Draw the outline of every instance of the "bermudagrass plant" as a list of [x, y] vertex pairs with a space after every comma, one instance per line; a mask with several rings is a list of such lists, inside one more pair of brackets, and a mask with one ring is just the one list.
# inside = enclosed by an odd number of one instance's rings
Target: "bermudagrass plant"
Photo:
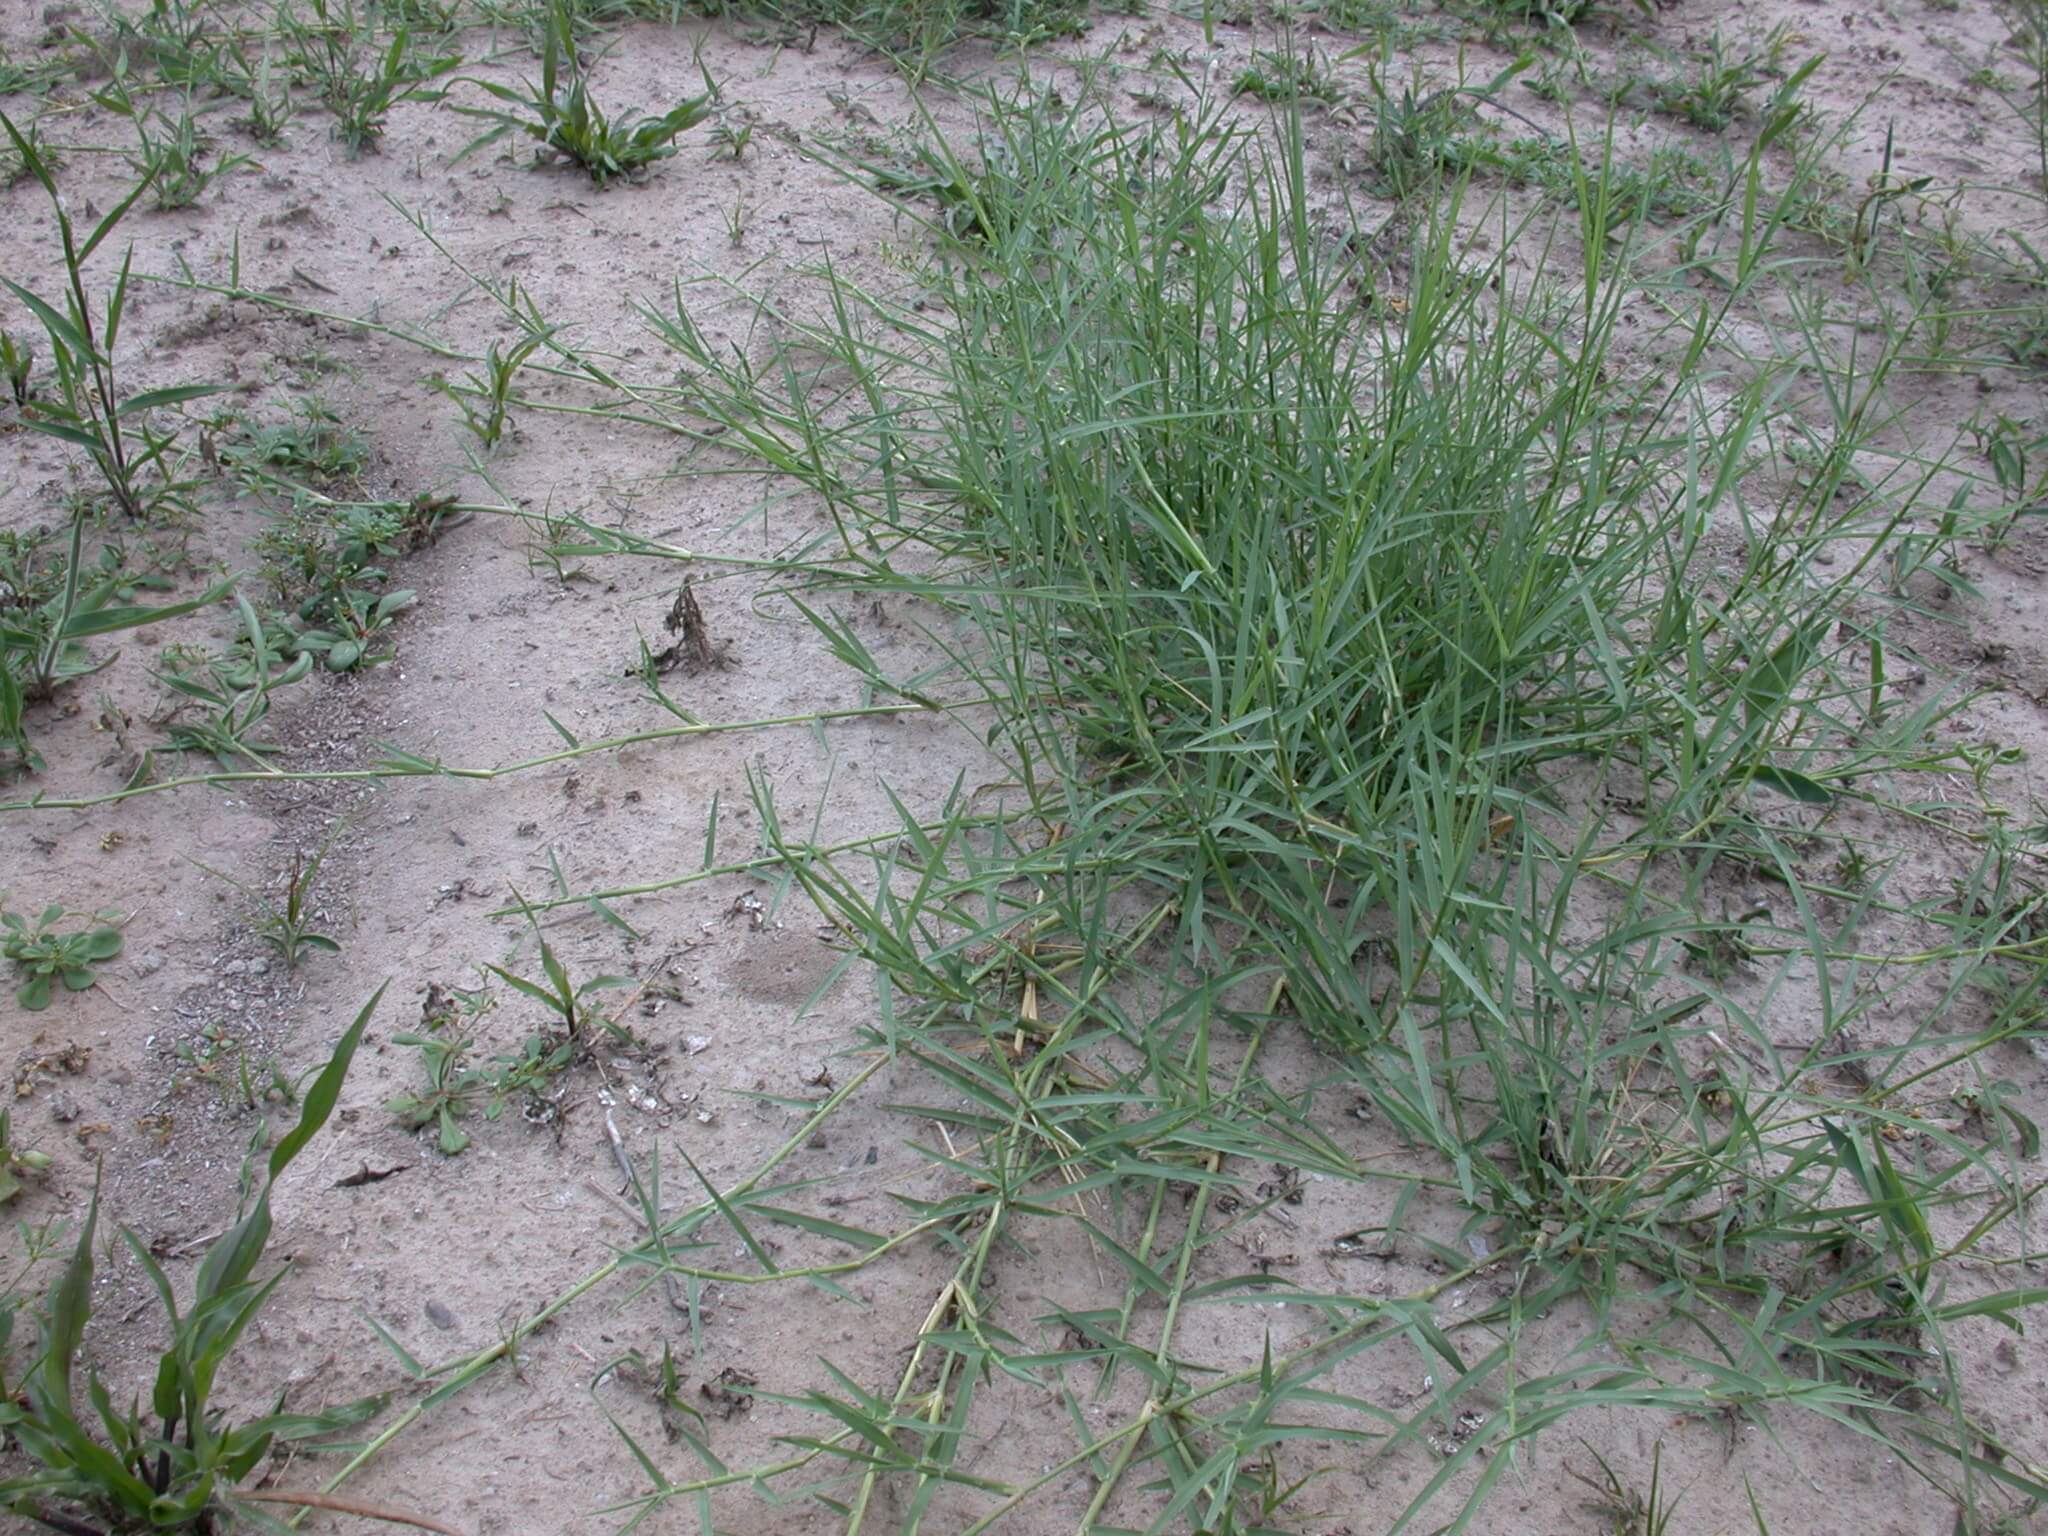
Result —
[[57, 982], [70, 991], [86, 991], [95, 984], [95, 966], [118, 955], [123, 945], [119, 914], [103, 913], [88, 919], [85, 914], [71, 913], [59, 903], [46, 907], [33, 923], [19, 913], [0, 910], [0, 950], [24, 979], [14, 995], [19, 1006], [37, 1012], [49, 1006]]
[[[885, 1479], [908, 1510], [967, 1494], [953, 1448], [975, 1439], [973, 1394], [992, 1363], [1021, 1380], [1044, 1365], [1009, 1352], [981, 1265], [1038, 1190], [1101, 1189], [1145, 1218], [1124, 1307], [1077, 1312], [1047, 1390], [1064, 1394], [1076, 1354], [1147, 1373], [1144, 1405], [959, 1524], [988, 1529], [1077, 1465], [1106, 1467], [1078, 1528], [1292, 1529], [1245, 1474], [1304, 1413], [1361, 1442], [1430, 1449], [1430, 1481], [1383, 1529], [1464, 1529], [1514, 1458], [1501, 1453], [1582, 1406], [1809, 1407], [1910, 1453], [1931, 1481], [1981, 1475], [1942, 1331], [1968, 1315], [2017, 1325], [2038, 1287], [1944, 1300], [1946, 1262], [2033, 1198], [2000, 1158], [1955, 1137], [1923, 1153], [1897, 1092], [1945, 1023], [1855, 1059], [1859, 1094], [1835, 1097], [1812, 1073], [1865, 1008], [1857, 916], [1813, 918], [1777, 797], [1816, 807], [1920, 763], [1946, 705], [1870, 713], [1863, 593], [1929, 488], [1918, 462], [1877, 495], [1847, 477], [1872, 440], [1860, 392], [1837, 393], [1825, 472], [1796, 478], [1732, 560], [1707, 539], [1787, 413], [1775, 357], [1713, 403], [1729, 305], [1770, 271], [1782, 217], [1760, 196], [1762, 155], [1798, 115], [1781, 97], [1741, 174], [1751, 197], [1712, 230], [1729, 293], [1672, 322], [1654, 374], [1609, 366], [1625, 315], [1666, 281], [1647, 246], [1611, 240], [1625, 203], [1609, 172], [1579, 162], [1554, 226], [1571, 281], [1527, 283], [1471, 259], [1455, 190], [1422, 220], [1396, 296], [1320, 221], [1297, 128], [1276, 149], [1195, 113], [1139, 129], [1074, 102], [989, 101], [979, 143], [925, 148], [924, 164], [1033, 166], [1035, 176], [946, 175], [970, 201], [924, 223], [944, 249], [905, 303], [824, 272], [816, 303], [754, 302], [789, 333], [763, 357], [713, 343], [684, 302], [643, 313], [691, 372], [697, 410], [825, 503], [841, 536], [792, 570], [790, 599], [875, 695], [958, 712], [975, 741], [1001, 753], [1019, 808], [993, 828], [967, 791], [848, 862], [787, 831], [757, 782], [761, 840], [856, 952], [886, 974], [873, 1045], [931, 1068], [948, 1118], [986, 1149], [985, 1185], [919, 1209], [951, 1223], [962, 1259], [893, 1393], [841, 1380], [810, 1395], [846, 1479], [818, 1498], [858, 1525]], [[1431, 1171], [1401, 1170], [1389, 1227], [1457, 1272], [1512, 1262], [1520, 1278], [1492, 1316], [1447, 1323], [1434, 1396], [1399, 1425], [1340, 1393], [1328, 1367], [1403, 1340], [1433, 1310], [1344, 1301], [1269, 1274], [1189, 1289], [1209, 1187], [1180, 1203], [1120, 1151], [1130, 1127], [1082, 1107], [1142, 1103], [1225, 1117], [1183, 1145], [1183, 1172], [1244, 1135], [1316, 1137], [1285, 1160], [1370, 1182], [1264, 1083], [1259, 1050], [1289, 1020], [1319, 1038], [1327, 1065]], [[1292, 1352], [1185, 1367], [1175, 1299], [1140, 1340], [1138, 1299], [1154, 1294], [1298, 1303], [1317, 1315]], [[1689, 966], [1686, 942], [1759, 925], [1755, 964], [1810, 967], [1832, 983], [1816, 1045], [1791, 1048], [1755, 996]], [[933, 603], [935, 661], [892, 673], [844, 614], [879, 597]], [[1791, 894], [1778, 917], [1702, 918], [1701, 884], [1715, 864], [1779, 873]], [[1522, 1349], [1524, 1323], [1578, 1293], [1601, 1315], [1548, 1376]], [[1607, 1310], [1625, 1265], [1706, 1343]], [[2000, 1202], [1958, 1246], [1938, 1222], [1964, 1169]], [[1958, 1069], [2034, 1001], [1942, 1050]], [[1491, 1407], [1453, 1447], [1433, 1427], [1483, 1397]], [[1412, 1195], [1466, 1246], [1426, 1239], [1403, 1212]], [[1540, 245], [1542, 226], [1503, 217], [1496, 250]], [[656, 1469], [644, 1510], [700, 1489]], [[1074, 1070], [1077, 1050], [1118, 1041], [1124, 1065]], [[1628, 784], [1631, 810], [1603, 809], [1601, 786]]]
[[675, 154], [674, 138], [709, 116], [716, 92], [707, 71], [705, 94], [686, 99], [659, 117], [644, 117], [631, 109], [609, 119], [591, 98], [574, 40], [572, 11], [562, 0], [556, 0], [548, 18], [539, 87], [514, 88], [483, 80], [471, 81], [490, 95], [523, 111], [458, 106], [454, 110], [497, 123], [456, 155], [457, 161], [517, 130], [539, 141], [543, 148], [582, 167], [601, 189], [613, 178], [628, 175]]
[[[91, 1416], [80, 1414], [73, 1379], [81, 1340], [92, 1310], [93, 1252], [100, 1208], [97, 1188], [71, 1257], [49, 1292], [40, 1318], [38, 1358], [19, 1382], [0, 1382], [0, 1425], [36, 1465], [34, 1470], [0, 1481], [0, 1508], [67, 1536], [107, 1536], [116, 1531], [211, 1533], [230, 1530], [285, 1531], [256, 1501], [285, 1504], [318, 1502], [277, 1488], [254, 1492], [239, 1487], [278, 1442], [301, 1441], [363, 1422], [382, 1405], [376, 1397], [313, 1413], [286, 1411], [282, 1392], [269, 1414], [232, 1426], [212, 1404], [215, 1382], [235, 1344], [285, 1276], [283, 1268], [262, 1282], [253, 1278], [271, 1231], [271, 1191], [278, 1178], [330, 1117], [354, 1052], [383, 992], [381, 987], [357, 1016], [307, 1093], [298, 1123], [271, 1150], [265, 1186], [252, 1208], [211, 1244], [198, 1270], [188, 1311], [181, 1312], [172, 1283], [145, 1243], [124, 1228], [121, 1236], [155, 1289], [169, 1320], [173, 1340], [159, 1360], [147, 1409], [136, 1399], [123, 1411], [96, 1371], [87, 1370], [85, 1385]], [[12, 1329], [13, 1305], [0, 1303], [0, 1341]]]

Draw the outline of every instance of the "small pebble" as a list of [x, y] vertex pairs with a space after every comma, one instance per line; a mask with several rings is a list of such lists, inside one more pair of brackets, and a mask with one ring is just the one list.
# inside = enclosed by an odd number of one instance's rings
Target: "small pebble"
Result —
[[425, 1305], [424, 1311], [428, 1321], [438, 1328], [447, 1331], [455, 1329], [457, 1325], [457, 1319], [451, 1311], [437, 1300], [428, 1300]]

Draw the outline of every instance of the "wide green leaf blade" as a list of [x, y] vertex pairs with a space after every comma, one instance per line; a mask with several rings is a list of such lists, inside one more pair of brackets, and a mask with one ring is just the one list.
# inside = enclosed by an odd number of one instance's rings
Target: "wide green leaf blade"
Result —
[[162, 388], [137, 394], [122, 403], [116, 414], [123, 418], [144, 411], [222, 393], [223, 386], [196, 384]]
[[388, 986], [388, 980], [377, 989], [342, 1036], [327, 1064], [305, 1094], [303, 1111], [297, 1125], [280, 1140], [270, 1157], [269, 1172], [273, 1180], [283, 1171], [326, 1122], [335, 1107], [344, 1078], [363, 1034]]
[[128, 605], [100, 608], [74, 613], [64, 626], [62, 633], [64, 639], [78, 639], [130, 629], [191, 613], [218, 601], [234, 588], [233, 579], [213, 585], [197, 597], [172, 604], [150, 607]]
[[27, 1383], [31, 1400], [46, 1416], [53, 1411], [69, 1418], [72, 1411], [70, 1379], [73, 1362], [86, 1324], [91, 1314], [92, 1246], [96, 1228], [99, 1198], [99, 1177], [97, 1173], [87, 1217], [71, 1257], [50, 1294], [42, 1332], [43, 1353]]

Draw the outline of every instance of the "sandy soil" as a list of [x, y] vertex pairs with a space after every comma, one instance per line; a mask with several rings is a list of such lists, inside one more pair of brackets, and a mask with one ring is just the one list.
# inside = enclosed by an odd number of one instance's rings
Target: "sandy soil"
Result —
[[[643, 989], [631, 1017], [654, 1049], [578, 1067], [554, 1102], [466, 1123], [474, 1145], [449, 1158], [383, 1107], [418, 1084], [418, 1055], [395, 1044], [437, 988], [476, 988], [483, 962], [534, 970], [532, 932], [497, 912], [517, 897], [618, 890], [697, 871], [716, 797], [721, 861], [759, 853], [749, 779], [772, 783], [784, 820], [838, 841], [894, 825], [882, 782], [915, 807], [991, 774], [967, 733], [912, 712], [658, 740], [482, 781], [341, 779], [205, 788], [0, 816], [0, 879], [14, 908], [118, 909], [127, 946], [94, 988], [33, 1014], [0, 1000], [0, 1061], [14, 1066], [16, 1134], [57, 1161], [8, 1211], [34, 1227], [81, 1212], [100, 1163], [107, 1208], [181, 1271], [226, 1219], [255, 1115], [241, 1100], [234, 1062], [306, 1070], [383, 980], [390, 985], [335, 1122], [280, 1187], [275, 1251], [295, 1268], [241, 1353], [231, 1394], [286, 1380], [305, 1404], [407, 1388], [367, 1318], [430, 1363], [477, 1351], [599, 1269], [637, 1234], [606, 1125], [680, 1205], [699, 1197], [683, 1158], [725, 1188], [798, 1139], [778, 1178], [820, 1181], [789, 1204], [888, 1231], [896, 1196], [940, 1196], [945, 1183], [914, 1148], [934, 1127], [888, 1105], [929, 1102], [937, 1087], [889, 1066], [815, 1137], [797, 1108], [861, 1065], [845, 1053], [876, 1009], [873, 977], [844, 967], [809, 907], [770, 878], [729, 874], [611, 903], [632, 934], [582, 905], [550, 912], [545, 935], [575, 976], [614, 972]], [[225, 282], [237, 239], [243, 283], [299, 307], [439, 336], [472, 353], [512, 330], [407, 215], [482, 278], [515, 279], [583, 348], [650, 365], [652, 345], [628, 300], [664, 305], [673, 278], [720, 273], [799, 293], [794, 267], [817, 258], [880, 274], [910, 232], [803, 153], [819, 139], [906, 122], [912, 99], [889, 65], [830, 32], [796, 45], [739, 25], [628, 29], [598, 76], [607, 99], [653, 105], [692, 85], [700, 56], [754, 136], [743, 159], [716, 158], [701, 128], [646, 181], [605, 190], [494, 148], [453, 164], [475, 125], [427, 103], [395, 109], [380, 153], [351, 159], [309, 107], [282, 149], [262, 150], [191, 209], [131, 216], [136, 271]], [[599, 1532], [648, 1480], [605, 1415], [615, 1415], [680, 1480], [697, 1466], [613, 1361], [675, 1349], [723, 1461], [748, 1467], [817, 1422], [789, 1404], [830, 1364], [874, 1390], [892, 1388], [949, 1268], [943, 1253], [913, 1243], [854, 1273], [841, 1296], [801, 1285], [709, 1285], [697, 1319], [630, 1275], [597, 1287], [519, 1345], [515, 1362], [433, 1409], [349, 1482], [350, 1493], [479, 1532]], [[367, 491], [403, 499], [427, 491], [564, 509], [693, 551], [766, 558], [819, 516], [680, 438], [571, 415], [523, 413], [484, 483], [465, 466], [466, 437], [420, 346], [347, 323], [152, 283], [138, 292], [120, 356], [137, 383], [228, 382], [233, 405], [266, 420], [313, 396], [368, 438]], [[628, 670], [674, 600], [680, 567], [598, 556], [560, 579], [520, 520], [479, 516], [402, 561], [394, 582], [417, 592], [386, 666], [281, 692], [271, 731], [290, 770], [364, 769], [387, 743], [466, 768], [543, 758], [563, 745], [547, 714], [582, 742], [673, 726]], [[2048, 223], [2024, 197], [2032, 151], [2017, 120], [1967, 77], [2004, 37], [1988, 6], [1684, 2], [1581, 33], [1599, 62], [1791, 27], [1794, 55], [1827, 51], [1808, 98], [1838, 116], [1875, 93], [1842, 170], [1852, 190], [1877, 168], [1890, 122], [1905, 171], [1969, 190], [1953, 216], [1980, 235]], [[1642, 1409], [1580, 1415], [1529, 1448], [1474, 1529], [1527, 1534], [1616, 1529], [1578, 1479], [1598, 1455], [1640, 1484], [1656, 1447], [1688, 1532], [1749, 1531], [1752, 1490], [1772, 1530], [1946, 1531], [1953, 1510], [1906, 1466], [1819, 1418], [1781, 1415], [1772, 1435]], [[1984, 689], [1954, 728], [2036, 759], [2048, 741], [2048, 640], [2038, 526], [1968, 571], [1981, 595], [1932, 604], [1918, 636], [1930, 681]], [[719, 661], [669, 677], [675, 698], [707, 722], [774, 720], [869, 702], [745, 570], [704, 566], [696, 588]], [[164, 704], [149, 663], [173, 639], [227, 638], [219, 611], [122, 638], [119, 658], [33, 722], [47, 769], [7, 791], [89, 800], [117, 790]], [[1426, 1255], [1352, 1250], [1338, 1240], [1384, 1219], [1390, 1192], [1320, 1175], [1205, 1263], [1219, 1277], [1263, 1256], [1330, 1290], [1399, 1296], [1432, 1283]], [[1103, 17], [1070, 52], [1110, 52], [1137, 113], [1164, 56], [1220, 80], [1281, 34], [1267, 15], [1220, 24], [1213, 50], [1191, 19]], [[1425, 1447], [1377, 1461], [1333, 1445], [1326, 1476], [1283, 1516], [1286, 1530], [1375, 1534], [1432, 1476]], [[1058, 1342], [1046, 1314], [1114, 1305], [1122, 1281], [1062, 1227], [1038, 1250], [1005, 1253], [994, 1283], [1010, 1326]], [[969, 1467], [992, 1478], [1029, 1477], [1073, 1453], [1066, 1408], [1051, 1394], [998, 1375], [977, 1403]], [[2018, 1455], [2048, 1462], [2040, 1347], [1985, 1326], [1956, 1340], [1975, 1402]], [[330, 842], [316, 912], [342, 949], [288, 972], [252, 931], [237, 882], [274, 893], [291, 859]], [[1935, 442], [1974, 411], [2048, 417], [2039, 373], [2012, 367], [1915, 379], [1902, 432]], [[0, 527], [55, 520], [78, 468], [63, 447], [0, 424]], [[116, 1251], [102, 1265], [91, 1350], [112, 1378], [139, 1368], [155, 1340], [142, 1276]], [[1188, 1357], [1240, 1369], [1307, 1321], [1231, 1307], [1185, 1320]], [[54, 223], [32, 183], [0, 192], [0, 273], [51, 287]], [[1434, 12], [1391, 67], [1486, 79], [1508, 55]], [[221, 497], [190, 535], [188, 573], [248, 568], [262, 510]], [[1428, 1360], [1378, 1351], [1331, 1383], [1396, 1411], [1426, 1391]], [[721, 1532], [827, 1531], [845, 1523], [815, 1503], [775, 1509], [738, 1488], [715, 1503]], [[1032, 1535], [1076, 1528], [1095, 1486], [1078, 1468], [1001, 1527]], [[1372, 130], [1355, 112], [1312, 110], [1308, 130], [1319, 174], [1339, 180]], [[120, 159], [79, 149], [63, 168], [67, 198], [105, 208], [120, 195]], [[60, 144], [118, 144], [125, 128], [72, 91], [48, 130]], [[0, 35], [18, 61], [85, 14], [12, 5]], [[1361, 1163], [1404, 1155], [1390, 1134], [1327, 1105], [1327, 1134]], [[1913, 860], [1902, 885], [1934, 893], [1955, 867], [1941, 839], [1889, 829]], [[500, 987], [479, 1036], [502, 1050], [539, 1025], [533, 1005]], [[1281, 1040], [1264, 1064], [1282, 1090], [1323, 1080], [1312, 1050]], [[915, 653], [907, 617], [878, 608], [856, 621], [879, 654]], [[2040, 1059], [2015, 1045], [1997, 1063], [2038, 1111], [2048, 1100]], [[784, 1263], [843, 1257], [849, 1250], [793, 1230], [776, 1233]], [[1713, 141], [1647, 113], [1627, 148]], [[1991, 781], [2010, 805], [2035, 803], [2031, 762], [2010, 762]], [[957, 1531], [985, 1505], [944, 1495], [923, 1528]], [[1531, 1357], [1568, 1355], [1576, 1320], [1544, 1321]], [[1130, 1377], [1085, 1411], [1107, 1422], [1143, 1400]], [[703, 1252], [755, 1269], [731, 1230], [711, 1225]], [[1453, 1311], [1501, 1293], [1505, 1273], [1440, 1299]], [[1103, 1517], [1142, 1528], [1150, 1496], [1134, 1489]], [[1796, 1038], [1811, 1000], [1783, 998], [1783, 1026]], [[649, 1528], [692, 1529], [695, 1508], [679, 1503]], [[710, 309], [743, 342], [743, 307]]]

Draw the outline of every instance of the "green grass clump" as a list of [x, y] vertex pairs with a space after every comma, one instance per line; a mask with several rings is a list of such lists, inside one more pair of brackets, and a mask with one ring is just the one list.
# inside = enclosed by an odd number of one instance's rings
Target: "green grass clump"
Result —
[[[1895, 1156], [1905, 1088], [2029, 1027], [2023, 1006], [1978, 1026], [1933, 1018], [1881, 1050], [1835, 1045], [1886, 989], [1866, 982], [1856, 936], [1882, 889], [1823, 920], [1799, 834], [1897, 769], [1950, 760], [1926, 739], [1948, 705], [1882, 706], [1883, 615], [1858, 596], [1920, 502], [1929, 466], [1852, 479], [1895, 347], [1824, 392], [1802, 392], [1803, 365], [1740, 358], [1722, 327], [1778, 265], [1762, 157], [1796, 112], [1774, 113], [1741, 172], [1752, 192], [1689, 230], [1690, 271], [1660, 272], [1622, 238], [1628, 193], [1583, 165], [1545, 217], [1486, 213], [1491, 242], [1567, 279], [1519, 286], [1515, 267], [1474, 256], [1457, 193], [1418, 229], [1397, 287], [1352, 254], [1361, 242], [1311, 219], [1298, 129], [1276, 145], [1209, 117], [1135, 128], [1030, 93], [985, 101], [986, 133], [970, 150], [933, 135], [917, 159], [952, 196], [927, 226], [939, 249], [901, 302], [826, 271], [820, 321], [754, 301], [782, 342], [764, 361], [711, 344], [684, 298], [647, 318], [691, 372], [694, 406], [765, 464], [810, 488], [832, 517], [835, 555], [792, 558], [790, 600], [875, 696], [957, 713], [1003, 760], [1016, 805], [995, 814], [962, 796], [856, 868], [788, 830], [760, 786], [764, 839], [886, 987], [876, 1045], [925, 1063], [945, 1089], [926, 1113], [973, 1139], [983, 1183], [923, 1213], [966, 1255], [897, 1390], [812, 1393], [835, 1423], [890, 1423], [894, 1436], [843, 1431], [813, 1454], [846, 1457], [856, 1524], [882, 1479], [901, 1479], [906, 1508], [974, 1484], [950, 1461], [989, 1363], [1058, 1391], [1079, 1362], [1150, 1361], [1145, 1410], [1076, 1444], [1100, 1478], [1082, 1528], [1123, 1497], [1154, 1527], [1252, 1528], [1289, 1496], [1241, 1475], [1297, 1416], [1391, 1449], [1422, 1442], [1463, 1403], [1491, 1405], [1388, 1530], [1446, 1503], [1467, 1524], [1526, 1437], [1592, 1404], [1766, 1415], [1800, 1405], [1885, 1441], [1966, 1504], [1986, 1491], [1942, 1340], [1966, 1316], [2014, 1324], [2035, 1290], [1946, 1291], [1943, 1216], [1959, 1177], [1986, 1191], [1956, 1234], [1966, 1245], [2025, 1201], [2000, 1146], [1947, 1137], [1925, 1159]], [[1303, 1293], [1271, 1274], [1204, 1285], [1202, 1304], [1294, 1297], [1318, 1323], [1295, 1352], [1243, 1371], [1183, 1366], [1177, 1334], [1212, 1186], [1201, 1181], [1182, 1224], [1161, 1216], [1166, 1189], [1230, 1154], [1400, 1185], [1386, 1242], [1414, 1243], [1454, 1276], [1510, 1266], [1511, 1294], [1426, 1345], [1412, 1331], [1429, 1306]], [[1121, 1310], [1056, 1318], [1080, 1342], [1053, 1367], [997, 1328], [977, 1288], [1002, 1236], [1061, 1216], [1063, 1187], [1112, 1188], [1143, 1221], [1089, 1233], [1136, 1277]], [[1281, 1025], [1307, 1030], [1344, 1088], [1433, 1167], [1417, 1175], [1355, 1169], [1259, 1078], [1260, 1045]], [[1398, 1421], [1336, 1389], [1332, 1363], [1406, 1338], [1450, 1366], [1424, 1407]], [[934, 660], [896, 675], [833, 606], [881, 596], [923, 605]], [[1766, 1002], [1796, 964], [1824, 973], [1817, 1044], [1788, 1051]], [[1561, 1357], [1524, 1358], [1522, 1327], [1581, 1294], [1595, 1319]], [[1617, 1321], [1607, 1305], [1627, 1274], [1705, 1337]], [[1731, 916], [1709, 899], [1726, 871], [1777, 881], [1784, 903]], [[1621, 366], [1622, 317], [1663, 311], [1653, 373]], [[1781, 434], [1815, 450], [1791, 476], [1759, 475]], [[1044, 1485], [987, 1486], [981, 1529]], [[1423, 1237], [1410, 1203], [1448, 1219], [1459, 1245]], [[1997, 935], [1970, 927], [1947, 958], [1988, 957]], [[1816, 1087], [1850, 1053], [1859, 1093]], [[1141, 1294], [1165, 1302], [1156, 1334], [1137, 1336]]]
[[[35, 1470], [0, 1479], [0, 1507], [42, 1529], [91, 1536], [110, 1531], [199, 1532], [283, 1529], [262, 1503], [320, 1503], [318, 1498], [239, 1488], [278, 1443], [304, 1442], [362, 1422], [383, 1404], [374, 1398], [310, 1413], [285, 1411], [282, 1398], [268, 1411], [238, 1424], [227, 1422], [215, 1398], [215, 1383], [239, 1340], [287, 1273], [254, 1278], [272, 1230], [271, 1192], [275, 1182], [330, 1117], [351, 1059], [379, 999], [374, 996], [356, 1018], [305, 1095], [303, 1113], [268, 1155], [266, 1180], [254, 1203], [207, 1247], [186, 1306], [181, 1310], [170, 1279], [142, 1240], [124, 1228], [121, 1236], [162, 1304], [172, 1339], [159, 1360], [147, 1409], [136, 1399], [123, 1410], [96, 1372], [87, 1372], [83, 1405], [74, 1382], [82, 1337], [94, 1310], [93, 1277], [99, 1203], [97, 1188], [71, 1254], [45, 1300], [39, 1320], [39, 1347], [23, 1378], [6, 1384], [0, 1423]], [[11, 1333], [16, 1301], [11, 1296], [0, 1309], [0, 1343]]]
[[643, 116], [630, 110], [609, 118], [591, 96], [574, 37], [574, 14], [565, 0], [556, 0], [546, 19], [540, 84], [515, 88], [481, 80], [471, 82], [495, 98], [520, 110], [458, 106], [457, 111], [497, 123], [462, 150], [457, 161], [517, 130], [538, 141], [543, 150], [580, 166], [601, 189], [615, 178], [630, 176], [678, 153], [673, 140], [709, 116], [715, 91], [707, 73], [705, 94], [684, 99], [660, 116]]
[[[385, 33], [358, 0], [286, 0], [274, 11], [280, 63], [291, 79], [311, 89], [334, 116], [334, 131], [352, 155], [373, 151], [382, 138], [390, 112], [402, 103], [438, 101], [444, 93], [432, 84], [460, 67], [460, 55], [417, 48], [404, 25]], [[257, 105], [265, 128], [283, 128], [274, 98]], [[267, 90], [267, 64], [240, 72], [253, 85]]]

